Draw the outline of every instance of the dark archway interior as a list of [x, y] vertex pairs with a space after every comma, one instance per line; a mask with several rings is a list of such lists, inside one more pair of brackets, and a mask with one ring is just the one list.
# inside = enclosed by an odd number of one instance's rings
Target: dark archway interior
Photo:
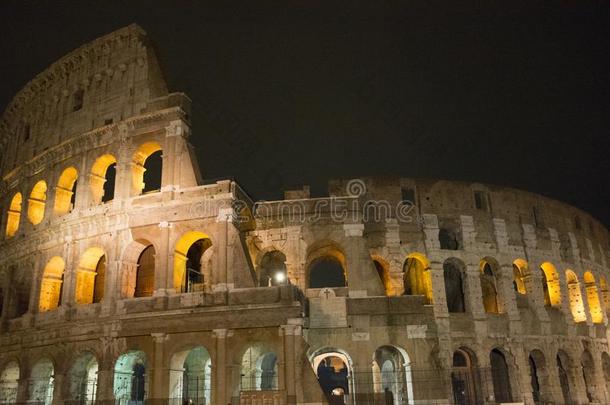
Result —
[[446, 298], [448, 310], [451, 313], [465, 312], [464, 298], [461, 272], [453, 262], [447, 261], [443, 264]]
[[319, 288], [346, 287], [347, 283], [343, 267], [339, 261], [333, 257], [325, 256], [314, 260], [310, 266], [309, 279], [309, 288]]
[[105, 178], [106, 180], [103, 186], [104, 192], [102, 198], [102, 202], [108, 202], [114, 200], [114, 194], [116, 178], [116, 163], [111, 163], [113, 164], [109, 165], [106, 171]]
[[153, 153], [145, 160], [144, 165], [145, 171], [143, 177], [144, 184], [143, 193], [158, 191], [161, 189], [162, 173], [162, 151], [160, 150]]
[[97, 303], [101, 301], [104, 295], [105, 288], [106, 268], [106, 257], [104, 254], [99, 260], [96, 267], [96, 275], [94, 281], [93, 302]]
[[490, 354], [490, 361], [494, 392], [496, 402], [512, 402], [512, 397], [509, 376], [509, 372], [505, 357], [503, 353], [496, 349], [493, 349]]

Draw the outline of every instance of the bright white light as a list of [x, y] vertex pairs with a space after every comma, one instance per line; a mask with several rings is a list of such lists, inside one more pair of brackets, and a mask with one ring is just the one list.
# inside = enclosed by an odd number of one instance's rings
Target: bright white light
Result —
[[274, 274], [274, 279], [276, 282], [277, 283], [282, 283], [286, 280], [286, 276], [284, 273], [284, 272], [279, 271]]

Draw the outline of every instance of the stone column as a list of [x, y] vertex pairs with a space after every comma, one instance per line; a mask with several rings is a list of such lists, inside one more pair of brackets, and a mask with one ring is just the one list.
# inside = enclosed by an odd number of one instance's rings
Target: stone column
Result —
[[88, 180], [89, 178], [87, 168], [87, 160], [86, 156], [83, 156], [80, 164], [78, 170], [78, 174], [76, 192], [74, 209], [79, 210], [86, 209], [89, 205], [90, 198], [91, 194], [91, 189]]
[[165, 353], [165, 343], [168, 339], [168, 335], [164, 333], [153, 333], [151, 334], [154, 344], [152, 366], [148, 380], [148, 389], [149, 391], [147, 403], [156, 404], [162, 404], [169, 395], [169, 367], [164, 363]]
[[233, 288], [233, 269], [228, 264], [228, 255], [229, 227], [233, 226], [230, 222], [233, 212], [232, 208], [221, 208], [216, 218], [217, 238], [215, 242], [216, 271], [212, 272], [212, 287], [213, 291], [224, 291]]
[[378, 276], [372, 260], [363, 239], [364, 224], [360, 223], [343, 224], [346, 240], [345, 245], [346, 271], [350, 297], [377, 296], [385, 296], [385, 290]]
[[284, 356], [284, 371], [280, 377], [282, 384], [279, 384], [279, 389], [284, 389], [286, 393], [286, 400], [288, 405], [293, 405], [297, 403], [297, 399], [296, 382], [298, 379], [297, 371], [295, 362], [297, 354], [295, 351], [295, 339], [301, 334], [301, 327], [298, 325], [282, 325], [280, 328], [280, 333], [283, 338]]
[[5, 276], [3, 281], [2, 290], [3, 294], [2, 299], [2, 310], [0, 314], [0, 333], [4, 332], [8, 327], [9, 313], [9, 309], [11, 294], [11, 289], [13, 273], [9, 266], [9, 270], [5, 272]]
[[101, 361], [99, 364], [96, 392], [96, 403], [106, 405], [110, 405], [115, 403], [114, 395], [114, 367], [112, 363], [107, 361]]
[[155, 251], [155, 268], [154, 295], [157, 296], [165, 296], [176, 292], [174, 284], [174, 271], [175, 249], [172, 245], [172, 223], [164, 221], [158, 224], [161, 231], [160, 244], [162, 251]]
[[20, 362], [20, 374], [18, 382], [16, 404], [26, 404], [29, 396], [29, 378], [31, 370], [30, 363], [28, 358], [27, 358]]
[[64, 373], [63, 372], [59, 373], [54, 374], [53, 394], [52, 405], [59, 405], [63, 404], [65, 399], [66, 383], [69, 383], [65, 377]]
[[478, 264], [467, 264], [466, 269], [463, 288], [465, 297], [466, 311], [472, 314], [473, 319], [486, 319], [486, 313], [484, 308], [481, 285], [480, 279], [481, 273]]
[[230, 388], [227, 383], [227, 339], [230, 335], [230, 331], [226, 329], [216, 329], [212, 331], [215, 339], [215, 354], [214, 361], [212, 364], [212, 386], [211, 399], [213, 404], [227, 404], [231, 397]]

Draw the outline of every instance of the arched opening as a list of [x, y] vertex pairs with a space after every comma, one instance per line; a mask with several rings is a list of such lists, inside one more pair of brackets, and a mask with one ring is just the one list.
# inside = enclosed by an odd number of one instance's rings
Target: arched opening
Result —
[[392, 346], [382, 346], [375, 351], [373, 358], [373, 385], [375, 396], [375, 403], [400, 405], [412, 402], [412, 382], [409, 358], [404, 351]]
[[459, 250], [459, 242], [457, 234], [454, 230], [446, 228], [440, 228], [438, 237], [441, 249], [448, 250]]
[[345, 354], [338, 352], [329, 351], [315, 356], [313, 360], [313, 366], [317, 376], [320, 387], [328, 400], [330, 405], [342, 405], [351, 403], [350, 399], [353, 394], [351, 362]]
[[16, 361], [12, 361], [6, 364], [0, 375], [0, 403], [4, 403], [9, 404], [16, 403], [17, 399], [18, 384], [20, 376], [20, 369], [18, 364]]
[[28, 312], [30, 299], [32, 280], [31, 282], [32, 272], [24, 272], [15, 265], [11, 265], [5, 275], [8, 279], [11, 287], [4, 291], [8, 298], [4, 311], [8, 320], [18, 318]]
[[600, 288], [602, 305], [604, 312], [608, 313], [610, 309], [610, 296], [608, 291], [608, 287], [606, 278], [602, 275], [600, 277]]
[[134, 196], [149, 192], [159, 191], [161, 187], [162, 167], [162, 150], [160, 145], [155, 142], [148, 142], [141, 145], [134, 154], [132, 164], [132, 187]]
[[605, 384], [607, 390], [610, 390], [610, 355], [606, 352], [602, 352], [602, 366]]
[[74, 167], [65, 168], [59, 178], [57, 186], [55, 190], [55, 198], [54, 211], [56, 215], [62, 215], [71, 212], [74, 207], [78, 173]]
[[384, 287], [385, 294], [388, 296], [394, 295], [393, 293], [393, 289], [388, 267], [390, 266], [385, 261], [380, 258], [373, 258], [373, 263], [375, 267], [378, 276], [381, 282]]
[[528, 360], [530, 375], [530, 382], [533, 400], [537, 403], [544, 403], [553, 402], [552, 394], [548, 388], [550, 384], [548, 380], [548, 369], [547, 371], [545, 356], [541, 351], [536, 349], [530, 352]]
[[115, 363], [113, 388], [115, 399], [128, 402], [131, 401], [140, 401], [141, 404], [147, 397], [148, 392], [147, 369], [147, 365], [145, 353], [141, 351], [131, 351], [120, 356]]
[[257, 344], [249, 347], [242, 356], [241, 369], [241, 391], [266, 391], [278, 389], [278, 372], [277, 355], [271, 350]]
[[500, 403], [505, 402], [513, 402], [512, 399], [509, 371], [505, 356], [499, 349], [493, 349], [490, 353], [490, 362], [495, 401]]
[[553, 307], [561, 307], [561, 290], [559, 276], [558, 272], [552, 264], [548, 262], [546, 262], [541, 265], [540, 269], [542, 273], [542, 286], [545, 305]]
[[51, 258], [44, 268], [43, 276], [40, 289], [39, 306], [39, 311], [43, 312], [55, 309], [60, 305], [62, 294], [63, 277], [65, 266], [64, 260], [60, 257], [56, 256]]
[[92, 353], [87, 352], [76, 359], [68, 374], [68, 378], [69, 390], [67, 399], [76, 403], [86, 405], [91, 405], [95, 404], [97, 385], [98, 363], [95, 357]]
[[286, 257], [282, 252], [275, 250], [274, 251], [266, 252], [261, 259], [259, 270], [259, 286], [263, 287], [272, 286], [283, 285], [287, 283], [287, 278]]
[[568, 372], [570, 365], [570, 360], [567, 354], [560, 350], [556, 356], [556, 360], [558, 372], [559, 382], [562, 391], [562, 395], [565, 404], [572, 404], [571, 391], [571, 386]]
[[170, 403], [208, 404], [211, 404], [211, 376], [212, 371], [211, 358], [206, 348], [199, 346], [189, 350], [185, 350], [175, 353], [172, 357], [170, 365], [170, 374], [169, 393]]
[[184, 234], [177, 242], [174, 253], [174, 287], [176, 291], [181, 293], [203, 291], [205, 282], [202, 269], [202, 256], [212, 245], [211, 239], [205, 233], [197, 231], [191, 231]]
[[52, 361], [49, 359], [41, 359], [32, 368], [28, 382], [28, 395], [29, 401], [43, 405], [51, 405], [53, 399], [54, 383], [54, 367]]
[[480, 403], [480, 395], [478, 389], [478, 383], [477, 379], [474, 354], [469, 350], [465, 349], [458, 349], [453, 353], [451, 379], [454, 403], [457, 405], [467, 405]]
[[91, 247], [86, 250], [81, 257], [77, 271], [76, 277], [75, 300], [77, 304], [88, 304], [100, 302], [104, 295], [104, 288], [106, 269], [106, 257], [103, 249], [96, 247]]
[[44, 180], [40, 180], [33, 187], [28, 200], [28, 218], [30, 222], [34, 225], [36, 225], [43, 221], [46, 203], [47, 184]]
[[147, 245], [141, 252], [138, 258], [135, 273], [135, 283], [133, 295], [135, 297], [149, 297], [153, 295], [154, 289], [155, 267], [155, 250], [153, 245]]
[[585, 385], [586, 393], [587, 398], [589, 402], [597, 402], [598, 398], [597, 393], [597, 389], [595, 371], [595, 367], [592, 356], [588, 350], [584, 350], [581, 359], [581, 363], [582, 373]]
[[9, 238], [15, 235], [19, 228], [22, 206], [22, 194], [18, 192], [12, 197], [7, 213], [6, 236]]
[[584, 272], [584, 278], [585, 286], [591, 319], [593, 323], [603, 323], [603, 313], [602, 308], [600, 302], [598, 291], [596, 283], [595, 278], [591, 272]]
[[584, 308], [584, 304], [582, 298], [580, 288], [580, 284], [577, 276], [572, 270], [566, 270], [566, 278], [568, 289], [569, 299], [570, 305], [570, 309], [575, 322], [586, 322], [586, 316]]
[[498, 291], [494, 268], [498, 269], [490, 261], [483, 259], [480, 263], [480, 281], [483, 303], [486, 313], [492, 313], [496, 314], [500, 313], [500, 304], [498, 295]]
[[526, 281], [526, 277], [529, 273], [528, 269], [528, 265], [526, 261], [522, 259], [516, 259], [513, 263], [513, 284], [514, 290], [518, 293], [522, 295], [527, 295]]
[[330, 256], [321, 256], [312, 261], [309, 266], [309, 288], [324, 288], [347, 287], [347, 282], [343, 265], [336, 257]]
[[430, 271], [429, 272], [430, 266], [428, 259], [423, 255], [416, 253], [409, 255], [403, 266], [404, 277], [403, 281], [404, 285], [404, 295], [420, 295], [425, 297], [426, 304], [432, 304], [432, 289]]
[[464, 269], [463, 263], [457, 259], [453, 258], [449, 258], [443, 264], [443, 271], [445, 286], [446, 299], [448, 311], [451, 313], [456, 313], [465, 312], [464, 297], [462, 281], [462, 273]]
[[92, 167], [90, 177], [90, 185], [92, 197], [92, 201], [95, 205], [113, 200], [116, 176], [116, 158], [109, 154], [104, 154], [95, 161]]

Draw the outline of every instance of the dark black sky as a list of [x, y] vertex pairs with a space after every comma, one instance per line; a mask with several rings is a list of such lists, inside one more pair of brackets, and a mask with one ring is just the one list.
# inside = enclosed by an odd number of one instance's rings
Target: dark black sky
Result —
[[610, 175], [610, 15], [608, 2], [539, 2], [535, 1], [481, 2], [486, 5], [466, 6], [460, 2], [401, 2], [401, 6], [354, 8], [311, 2], [287, 2], [216, 6], [190, 1], [156, 2], [67, 2], [19, 1], [0, 4], [0, 105], [2, 109], [24, 84], [64, 54], [86, 42], [135, 21], [146, 29], [156, 44], [172, 91], [185, 91], [193, 100], [193, 137], [204, 178], [235, 177], [255, 199], [278, 198], [280, 190], [310, 183], [316, 193], [322, 193], [327, 177], [394, 174], [407, 176], [472, 180], [509, 185], [533, 191], [579, 206], [610, 225]]

